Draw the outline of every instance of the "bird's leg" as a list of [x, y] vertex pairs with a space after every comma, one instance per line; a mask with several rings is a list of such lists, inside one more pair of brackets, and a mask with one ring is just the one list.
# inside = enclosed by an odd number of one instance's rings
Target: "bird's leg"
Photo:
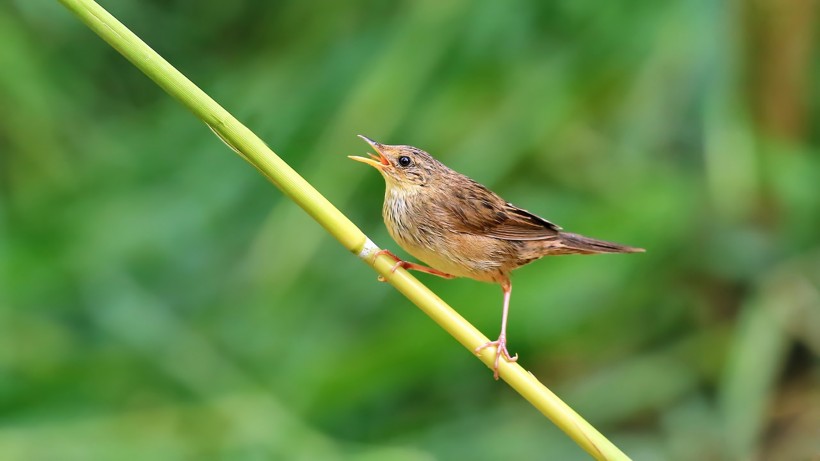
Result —
[[496, 346], [496, 352], [493, 369], [494, 371], [494, 379], [499, 380], [498, 370], [499, 360], [502, 355], [508, 362], [515, 362], [518, 358], [518, 354], [511, 356], [506, 347], [506, 328], [511, 290], [511, 283], [508, 279], [501, 283], [504, 294], [501, 331], [497, 340], [488, 342], [476, 348], [474, 352], [478, 354], [484, 349], [492, 346]]
[[[431, 274], [447, 279], [455, 278], [455, 276], [438, 270], [433, 268], [401, 260], [401, 259], [389, 250], [383, 249], [375, 253], [373, 258], [374, 260], [381, 255], [387, 255], [395, 261], [395, 265], [391, 268], [391, 273], [394, 273], [400, 266], [408, 270], [414, 270]], [[380, 281], [384, 281], [381, 278], [380, 276]]]

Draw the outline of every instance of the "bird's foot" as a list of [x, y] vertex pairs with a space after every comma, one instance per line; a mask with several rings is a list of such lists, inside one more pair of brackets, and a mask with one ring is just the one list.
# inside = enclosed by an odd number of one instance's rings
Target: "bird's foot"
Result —
[[379, 256], [384, 255], [386, 255], [392, 259], [397, 262], [402, 262], [402, 261], [399, 257], [389, 250], [387, 249], [381, 249], [373, 254], [372, 259], [373, 263]]
[[[448, 279], [455, 278], [455, 276], [450, 274], [445, 273], [436, 269], [402, 260], [389, 250], [383, 249], [375, 253], [373, 257], [374, 262], [379, 255], [386, 255], [395, 261], [394, 265], [391, 269], [391, 274], [395, 272], [400, 267], [401, 267], [407, 270], [415, 270], [427, 273]], [[380, 275], [377, 279], [382, 282], [386, 280]]]
[[[402, 260], [396, 255], [389, 250], [383, 249], [376, 252], [373, 257], [373, 262], [381, 255], [385, 255], [389, 257], [395, 261], [394, 265], [391, 269], [391, 274], [395, 272], [399, 267], [403, 267], [407, 269], [410, 263]], [[381, 275], [377, 276], [377, 280], [381, 282], [386, 282], [385, 278]]]
[[490, 347], [495, 347], [496, 351], [493, 369], [494, 373], [494, 379], [498, 380], [499, 378], [498, 369], [500, 357], [504, 357], [509, 362], [516, 362], [518, 358], [518, 354], [511, 356], [506, 346], [506, 339], [505, 335], [500, 335], [498, 339], [494, 341], [490, 341], [478, 347], [473, 352], [478, 355], [484, 349]]

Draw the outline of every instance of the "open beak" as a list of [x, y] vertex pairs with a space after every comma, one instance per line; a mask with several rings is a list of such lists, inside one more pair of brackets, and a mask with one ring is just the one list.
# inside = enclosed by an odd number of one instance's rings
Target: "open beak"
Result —
[[375, 141], [362, 135], [357, 135], [371, 145], [378, 155], [368, 154], [369, 158], [357, 156], [348, 156], [349, 158], [372, 166], [380, 170], [390, 165], [389, 161], [382, 153], [381, 149], [382, 145]]

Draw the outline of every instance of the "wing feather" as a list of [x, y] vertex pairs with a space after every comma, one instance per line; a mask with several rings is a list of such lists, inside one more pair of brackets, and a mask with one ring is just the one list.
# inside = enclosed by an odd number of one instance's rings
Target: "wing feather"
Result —
[[[562, 228], [534, 214], [510, 204], [485, 187], [469, 179], [469, 186], [459, 188], [453, 185], [449, 192], [454, 200], [441, 201], [441, 210], [436, 210], [445, 214], [449, 217], [442, 222], [452, 222], [452, 230], [456, 232], [487, 236], [503, 240], [542, 240], [555, 238]], [[454, 184], [464, 184], [460, 181], [454, 181]]]

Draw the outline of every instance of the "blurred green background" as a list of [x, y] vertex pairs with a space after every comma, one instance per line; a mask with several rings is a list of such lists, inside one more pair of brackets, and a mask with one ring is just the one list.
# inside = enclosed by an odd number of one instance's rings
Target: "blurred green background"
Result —
[[[644, 255], [548, 258], [515, 272], [509, 329], [511, 351], [520, 353], [520, 362], [636, 460], [796, 460], [820, 454], [820, 102], [817, 3], [803, 0], [623, 2], [455, 1], [107, 1], [101, 4], [233, 113], [381, 245], [396, 250], [380, 219], [384, 182], [376, 172], [345, 157], [368, 151], [358, 132], [386, 143], [417, 145], [521, 206], [576, 232], [648, 248]], [[186, 111], [53, 0], [13, 0], [0, 9], [0, 460], [286, 459], [423, 460], [441, 459], [588, 459], [587, 455], [423, 314], [350, 254]], [[499, 332], [501, 290], [495, 285], [418, 276], [491, 338]]]

